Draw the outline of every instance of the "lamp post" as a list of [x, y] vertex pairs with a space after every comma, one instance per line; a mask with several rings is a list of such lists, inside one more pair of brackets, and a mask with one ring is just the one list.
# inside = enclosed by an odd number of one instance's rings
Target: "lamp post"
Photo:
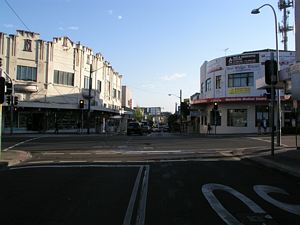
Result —
[[106, 66], [103, 66], [95, 70], [92, 70], [92, 64], [90, 64], [90, 68], [89, 81], [89, 85], [88, 100], [88, 108], [87, 123], [88, 121], [87, 128], [87, 134], [90, 134], [90, 122], [91, 106], [91, 99], [92, 83], [92, 73], [97, 71], [105, 67]]
[[[275, 23], [275, 32], [276, 50], [277, 69], [276, 74], [277, 80], [279, 83], [279, 72], [278, 72], [280, 69], [279, 57], [278, 40], [278, 31], [277, 24], [278, 26], [277, 20], [277, 16], [275, 10], [273, 6], [269, 4], [265, 4], [257, 8], [252, 10], [251, 13], [254, 14], [258, 14], [260, 13], [260, 9], [266, 6], [270, 7], [272, 10], [274, 15]], [[281, 103], [280, 90], [278, 89], [276, 90], [277, 94], [277, 146], [280, 146], [281, 144]]]
[[180, 99], [180, 104], [179, 102], [180, 108], [180, 131], [181, 133], [182, 125], [182, 104], [181, 106], [182, 100], [182, 91], [180, 88], [180, 96], [178, 96], [174, 94], [167, 94], [170, 96], [174, 96]]

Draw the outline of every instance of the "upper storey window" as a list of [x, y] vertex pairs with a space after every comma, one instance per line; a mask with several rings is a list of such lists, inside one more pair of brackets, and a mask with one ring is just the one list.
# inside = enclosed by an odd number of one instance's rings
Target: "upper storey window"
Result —
[[24, 49], [22, 50], [26, 51], [30, 51], [31, 53], [32, 49], [32, 40], [26, 39], [24, 41]]
[[242, 73], [228, 74], [228, 87], [242, 87], [253, 86], [254, 83], [253, 72], [249, 72], [245, 73]]

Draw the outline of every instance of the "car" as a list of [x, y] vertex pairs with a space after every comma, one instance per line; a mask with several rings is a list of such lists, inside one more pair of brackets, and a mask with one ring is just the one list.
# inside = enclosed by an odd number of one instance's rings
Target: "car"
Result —
[[151, 133], [151, 129], [149, 125], [148, 126], [148, 122], [141, 122], [141, 127], [143, 132], [146, 133]]
[[136, 122], [129, 122], [127, 126], [127, 135], [137, 134], [139, 135], [143, 135], [143, 131], [141, 126], [140, 123]]

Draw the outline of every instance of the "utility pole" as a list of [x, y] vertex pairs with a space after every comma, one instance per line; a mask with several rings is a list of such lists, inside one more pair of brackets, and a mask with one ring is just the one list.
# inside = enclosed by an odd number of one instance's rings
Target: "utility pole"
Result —
[[93, 72], [92, 68], [92, 64], [90, 64], [89, 82], [88, 98], [88, 108], [87, 123], [87, 134], [90, 134], [90, 122], [91, 106], [91, 98], [92, 82], [92, 72]]

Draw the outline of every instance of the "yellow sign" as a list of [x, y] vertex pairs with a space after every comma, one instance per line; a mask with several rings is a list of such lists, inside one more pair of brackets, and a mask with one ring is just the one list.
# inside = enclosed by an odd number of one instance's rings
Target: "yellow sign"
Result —
[[247, 94], [251, 92], [251, 88], [247, 87], [238, 87], [236, 88], [228, 88], [228, 94]]

